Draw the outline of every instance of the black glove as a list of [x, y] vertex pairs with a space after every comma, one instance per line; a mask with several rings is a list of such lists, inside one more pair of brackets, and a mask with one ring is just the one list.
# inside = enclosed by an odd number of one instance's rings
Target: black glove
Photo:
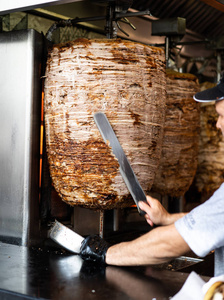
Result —
[[80, 250], [80, 255], [83, 260], [88, 261], [96, 262], [98, 263], [105, 264], [105, 261], [106, 253], [109, 247], [109, 244], [104, 240], [97, 235], [93, 235], [86, 237], [83, 241]]

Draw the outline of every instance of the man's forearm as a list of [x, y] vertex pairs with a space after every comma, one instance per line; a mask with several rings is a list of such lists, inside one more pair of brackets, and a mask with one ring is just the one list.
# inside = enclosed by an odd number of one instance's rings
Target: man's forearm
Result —
[[132, 241], [128, 242], [124, 242], [110, 247], [107, 252], [106, 257], [106, 263], [112, 265], [119, 265], [121, 266], [157, 264], [161, 263], [166, 262], [185, 253], [190, 250], [188, 245], [180, 235], [176, 229], [174, 224], [166, 226], [157, 228], [152, 230], [148, 233]]

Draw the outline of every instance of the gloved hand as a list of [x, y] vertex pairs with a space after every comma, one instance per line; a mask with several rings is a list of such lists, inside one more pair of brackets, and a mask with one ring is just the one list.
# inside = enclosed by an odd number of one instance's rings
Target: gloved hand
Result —
[[105, 264], [105, 261], [106, 253], [110, 245], [104, 240], [97, 235], [90, 235], [83, 240], [80, 250], [80, 255], [83, 260], [88, 261], [96, 262], [98, 263]]

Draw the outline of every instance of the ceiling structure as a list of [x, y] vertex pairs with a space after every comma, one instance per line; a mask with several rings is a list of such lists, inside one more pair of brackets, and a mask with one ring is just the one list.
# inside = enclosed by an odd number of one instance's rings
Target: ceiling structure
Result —
[[[192, 41], [192, 36], [196, 35], [198, 40], [210, 42], [203, 45], [197, 44], [193, 44], [183, 47], [180, 53], [182, 58], [186, 55], [195, 57], [192, 61], [192, 59], [181, 59], [180, 66], [186, 65], [188, 67], [184, 70], [189, 72], [194, 73], [203, 81], [207, 79], [210, 81], [220, 80], [221, 72], [224, 68], [223, 58], [224, 56], [224, 0], [155, 0], [133, 0], [132, 8], [140, 11], [149, 9], [153, 16], [159, 19], [167, 19], [180, 17], [186, 19], [186, 25], [187, 31], [182, 41], [188, 41]], [[200, 56], [204, 56], [204, 57], [200, 62]]]
[[203, 1], [199, 0], [140, 0], [134, 0], [131, 8], [138, 10], [144, 10], [149, 9], [152, 15], [158, 18], [163, 19], [177, 17], [181, 17], [186, 19], [186, 25], [187, 29], [191, 30], [201, 35], [206, 38], [210, 38], [219, 37], [224, 34], [224, 1], [207, 0]]
[[[56, 21], [71, 19], [101, 16], [106, 16], [106, 5], [113, 2], [125, 4], [130, 3], [129, 13], [149, 10], [152, 16], [146, 15], [143, 17], [130, 17], [130, 21], [136, 26], [135, 32], [128, 24], [121, 24], [123, 31], [118, 30], [118, 37], [125, 38], [144, 43], [164, 47], [165, 43], [165, 36], [153, 36], [151, 28], [154, 20], [161, 19], [159, 20], [178, 18], [182, 18], [186, 19], [186, 34], [181, 39], [179, 45], [174, 43], [172, 47], [173, 59], [178, 69], [213, 78], [224, 69], [224, 0], [28, 0], [21, 0], [20, 5], [16, 10], [22, 10], [21, 2], [30, 3], [25, 10], [29, 13], [37, 14]], [[103, 32], [105, 27], [105, 20], [84, 22], [80, 24], [89, 28]], [[0, 5], [0, 15], [5, 13], [10, 7], [1, 10], [1, 3]], [[128, 37], [123, 33], [124, 32], [128, 33]], [[43, 4], [38, 6], [40, 2]], [[52, 5], [56, 3], [60, 5]], [[12, 1], [17, 3], [17, 0]]]
[[[150, 10], [151, 14], [157, 18], [162, 19], [177, 17], [185, 18], [187, 23], [187, 28], [207, 38], [211, 38], [223, 35], [224, 29], [224, 0], [89, 0], [95, 4], [110, 3], [114, 1], [119, 3], [123, 3], [123, 5], [128, 6], [132, 3], [131, 8], [135, 9], [139, 11]], [[72, 3], [78, 2], [84, 0], [22, 0], [18, 3], [16, 0], [12, 0], [9, 2], [2, 1], [0, 5], [0, 15], [3, 15], [11, 11], [32, 9], [36, 7], [40, 7], [48, 5]], [[86, 5], [86, 10], [88, 9], [88, 5]]]
[[[224, 31], [224, 0], [89, 0], [97, 6], [115, 1], [118, 3], [122, 3], [125, 7], [131, 5], [131, 8], [140, 11], [149, 10], [153, 16], [160, 19], [164, 19], [177, 17], [181, 17], [186, 19], [187, 28], [201, 35], [206, 38], [210, 38], [222, 36]], [[18, 4], [17, 0], [12, 0], [9, 2], [2, 1], [0, 5], [0, 15], [3, 15], [11, 11], [32, 9], [36, 7], [42, 7], [47, 5], [64, 4], [72, 4], [76, 2], [84, 2], [88, 3], [88, 1], [78, 0], [21, 0]], [[90, 6], [86, 3], [86, 12]]]

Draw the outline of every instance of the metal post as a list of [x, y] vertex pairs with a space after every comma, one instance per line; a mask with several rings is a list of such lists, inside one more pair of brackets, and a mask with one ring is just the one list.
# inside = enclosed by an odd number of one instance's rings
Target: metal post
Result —
[[165, 42], [165, 55], [166, 63], [166, 67], [168, 67], [169, 54], [170, 42], [170, 38], [167, 36], [166, 35]]
[[221, 55], [220, 51], [217, 51], [217, 82], [219, 82], [221, 78]]
[[119, 229], [119, 209], [114, 209], [113, 212], [113, 231], [118, 231]]
[[99, 230], [99, 236], [102, 238], [104, 238], [104, 211], [102, 210], [100, 210], [100, 215]]

